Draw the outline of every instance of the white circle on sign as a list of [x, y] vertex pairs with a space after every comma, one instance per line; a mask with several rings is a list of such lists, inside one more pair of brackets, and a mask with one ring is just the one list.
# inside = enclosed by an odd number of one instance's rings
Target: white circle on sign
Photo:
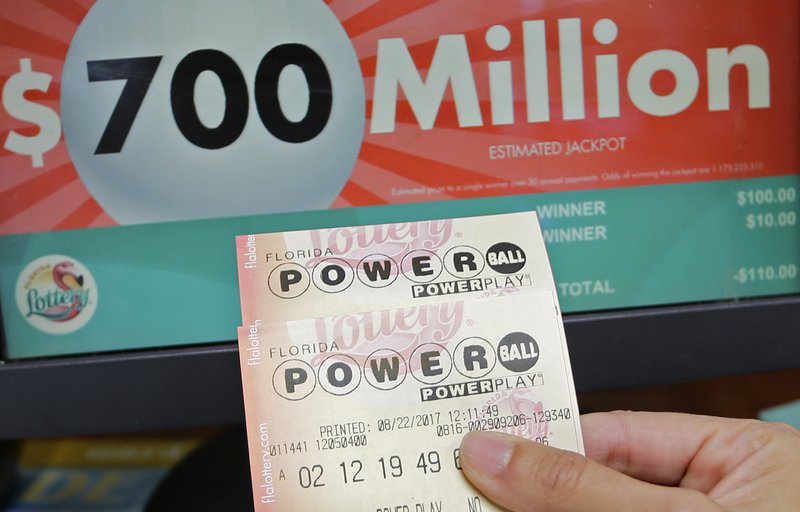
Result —
[[[84, 184], [106, 212], [121, 224], [179, 220], [327, 208], [335, 200], [350, 175], [363, 138], [365, 113], [364, 85], [357, 56], [340, 22], [322, 0], [233, 0], [221, 1], [171, 0], [98, 0], [86, 15], [73, 38], [63, 67], [60, 106], [67, 150]], [[258, 71], [270, 51], [286, 45], [305, 48], [319, 58], [330, 80], [329, 117], [313, 121], [321, 130], [308, 140], [287, 143], [264, 126], [275, 123], [276, 115], [263, 121], [259, 105], [266, 104], [264, 87], [256, 88]], [[280, 69], [272, 69], [277, 85], [278, 110], [288, 124], [309, 118], [311, 87], [308, 60], [287, 61], [283, 52]], [[177, 68], [189, 55], [202, 50], [201, 68], [209, 50], [226, 63], [223, 73], [196, 68], [197, 76], [178, 83], [180, 94], [173, 94]], [[213, 131], [210, 143], [226, 143], [213, 149], [191, 142], [178, 125], [173, 101], [180, 102], [197, 116], [192, 126]], [[141, 69], [148, 57], [152, 80]], [[221, 120], [235, 111], [228, 126]]]
[[605, 18], [596, 22], [593, 28], [593, 34], [596, 40], [602, 44], [607, 45], [612, 43], [617, 38], [618, 32], [618, 28], [616, 24], [612, 19]]

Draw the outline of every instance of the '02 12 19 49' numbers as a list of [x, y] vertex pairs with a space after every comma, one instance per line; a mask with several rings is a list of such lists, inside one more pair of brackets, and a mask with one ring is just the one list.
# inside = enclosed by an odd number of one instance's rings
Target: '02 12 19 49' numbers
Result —
[[[368, 481], [371, 475], [379, 477], [381, 481], [400, 478], [408, 474], [407, 463], [400, 455], [388, 455], [371, 462], [375, 463], [370, 467], [370, 461], [355, 459], [342, 461], [337, 465], [341, 483], [348, 484], [357, 484]], [[319, 463], [307, 466], [301, 466], [298, 470], [297, 476], [300, 487], [307, 489], [327, 486], [328, 474], [325, 467]], [[410, 472], [415, 471], [424, 475], [432, 475], [440, 473], [443, 467], [439, 452], [434, 450], [420, 452], [411, 463], [413, 467]], [[457, 449], [454, 453], [454, 469], [460, 469]]]

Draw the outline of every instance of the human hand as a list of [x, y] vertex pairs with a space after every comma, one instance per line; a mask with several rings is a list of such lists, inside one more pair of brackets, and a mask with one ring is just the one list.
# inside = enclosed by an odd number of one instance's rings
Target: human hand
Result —
[[587, 457], [504, 434], [477, 432], [467, 434], [461, 444], [461, 461], [464, 475], [494, 503], [515, 512], [676, 512], [737, 511], [800, 512], [800, 432], [787, 425], [763, 422], [668, 413], [614, 412], [583, 415], [581, 420]]

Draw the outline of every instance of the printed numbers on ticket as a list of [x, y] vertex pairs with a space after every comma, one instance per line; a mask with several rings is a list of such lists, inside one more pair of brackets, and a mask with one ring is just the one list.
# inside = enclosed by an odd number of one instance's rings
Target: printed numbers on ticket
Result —
[[516, 293], [485, 299], [416, 304], [407, 307], [275, 323], [254, 316], [239, 331], [241, 359], [254, 494], [257, 510], [283, 512], [318, 510], [386, 512], [490, 511], [499, 510], [472, 488], [461, 473], [458, 447], [465, 432], [476, 430], [507, 432], [572, 451], [583, 452], [577, 406], [563, 332], [554, 294], [549, 292]]

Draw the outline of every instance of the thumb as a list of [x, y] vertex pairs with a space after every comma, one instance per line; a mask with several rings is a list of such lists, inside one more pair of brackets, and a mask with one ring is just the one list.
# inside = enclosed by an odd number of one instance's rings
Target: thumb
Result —
[[575, 453], [546, 446], [521, 438], [499, 433], [471, 432], [462, 439], [460, 455], [463, 472], [473, 485], [492, 501], [510, 511], [519, 512], [534, 510], [540, 512], [639, 512], [643, 510], [662, 512], [685, 510], [700, 512], [723, 512], [723, 508], [703, 494], [693, 490], [660, 486], [633, 479]]

